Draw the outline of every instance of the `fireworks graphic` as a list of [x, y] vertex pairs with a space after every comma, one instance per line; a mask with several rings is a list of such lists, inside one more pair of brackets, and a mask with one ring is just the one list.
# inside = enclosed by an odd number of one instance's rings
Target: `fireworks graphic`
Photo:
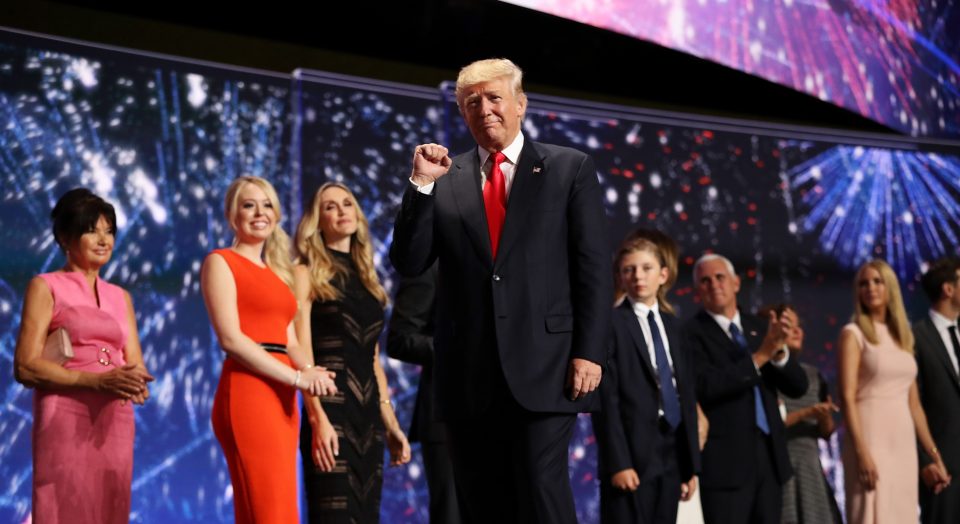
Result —
[[960, 11], [955, 0], [888, 1], [866, 0], [776, 0], [761, 2], [746, 0], [680, 0], [667, 2], [656, 0], [613, 0], [578, 2], [558, 0], [505, 0], [512, 3], [650, 41], [759, 76], [841, 106], [914, 136], [960, 137], [960, 49], [957, 45]]
[[[23, 290], [33, 274], [57, 268], [61, 259], [49, 233], [48, 213], [59, 194], [82, 184], [107, 197], [117, 207], [120, 230], [115, 255], [103, 275], [132, 292], [147, 365], [157, 377], [150, 402], [138, 410], [132, 522], [229, 522], [232, 518], [232, 490], [222, 454], [211, 433], [209, 416], [223, 355], [208, 324], [198, 286], [200, 264], [207, 251], [230, 242], [231, 235], [222, 218], [222, 196], [231, 179], [240, 174], [260, 175], [274, 182], [283, 201], [288, 232], [320, 183], [337, 179], [353, 188], [370, 222], [378, 270], [389, 291], [395, 279], [386, 256], [396, 210], [409, 177], [411, 152], [419, 142], [445, 143], [456, 153], [475, 147], [447, 89], [434, 90], [300, 71], [289, 78], [13, 36], [0, 42], [0, 177], [3, 181], [0, 238], [10, 253], [0, 259], [0, 382], [5, 398], [0, 410], [0, 477], [9, 480], [0, 491], [0, 521], [23, 522], [30, 512], [30, 392], [12, 382], [12, 362]], [[841, 144], [811, 131], [800, 137], [752, 123], [704, 122], [691, 115], [656, 114], [534, 95], [522, 128], [528, 139], [577, 148], [594, 156], [614, 243], [635, 226], [655, 227], [672, 236], [681, 247], [680, 279], [669, 295], [684, 319], [699, 308], [689, 274], [695, 258], [708, 250], [732, 257], [742, 277], [741, 308], [787, 300], [797, 307], [808, 326], [809, 354], [828, 378], [833, 376], [833, 343], [847, 310], [849, 269], [868, 257], [885, 256], [901, 274], [911, 276], [924, 260], [956, 250], [960, 212], [960, 156], [946, 148], [940, 153]], [[411, 465], [385, 469], [381, 514], [386, 524], [427, 522], [428, 492], [417, 446]], [[599, 521], [596, 443], [588, 414], [580, 417], [570, 448], [571, 481], [580, 522]], [[407, 428], [416, 392], [417, 368], [382, 355], [401, 423]]]
[[29, 518], [31, 493], [30, 441], [32, 392], [13, 382], [12, 363], [23, 291], [33, 274], [59, 269], [64, 261], [50, 234], [49, 212], [58, 197], [71, 188], [85, 186], [108, 199], [117, 210], [118, 228], [115, 256], [102, 272], [103, 277], [127, 289], [132, 294], [146, 364], [156, 378], [149, 403], [137, 409], [132, 522], [229, 521], [232, 517], [232, 493], [226, 467], [210, 426], [210, 410], [223, 355], [207, 322], [199, 289], [199, 268], [204, 255], [213, 248], [229, 244], [232, 235], [222, 219], [224, 189], [236, 175], [253, 174], [273, 180], [282, 198], [290, 200], [285, 143], [289, 132], [289, 80], [139, 56], [37, 40], [30, 45], [13, 37], [0, 43], [0, 175], [3, 181], [0, 236], [9, 253], [3, 257], [0, 284], [0, 371], [5, 399], [0, 410], [0, 477], [11, 480], [0, 491], [0, 521], [22, 522]]
[[802, 204], [807, 210], [801, 226], [805, 231], [817, 233], [823, 250], [831, 254], [839, 265], [852, 269], [873, 258], [885, 258], [895, 269], [902, 279], [911, 278], [927, 262], [956, 250], [960, 212], [960, 161], [958, 157], [904, 150], [872, 148], [856, 146], [837, 146], [789, 170], [791, 188], [799, 193]]

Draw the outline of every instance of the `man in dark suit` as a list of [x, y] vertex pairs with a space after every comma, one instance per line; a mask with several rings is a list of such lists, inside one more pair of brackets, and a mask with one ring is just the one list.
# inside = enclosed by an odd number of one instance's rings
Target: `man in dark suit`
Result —
[[913, 325], [920, 397], [930, 430], [947, 471], [939, 471], [935, 458], [926, 453], [922, 446], [918, 446], [922, 480], [928, 489], [920, 489], [921, 520], [924, 524], [945, 523], [955, 524], [960, 522], [960, 486], [943, 480], [944, 474], [957, 474], [960, 470], [960, 377], [960, 340], [958, 336], [958, 318], [960, 314], [960, 258], [944, 258], [933, 263], [921, 279], [922, 286], [931, 303], [929, 314]]
[[568, 448], [578, 412], [595, 410], [600, 398], [592, 393], [599, 385], [612, 299], [606, 226], [599, 183], [592, 158], [576, 150], [530, 141], [519, 131], [527, 102], [521, 86], [522, 71], [507, 59], [477, 61], [460, 70], [455, 93], [460, 111], [478, 147], [451, 159], [442, 145], [426, 144], [416, 147], [411, 178], [395, 223], [390, 259], [402, 275], [419, 275], [437, 259], [440, 273], [437, 296], [436, 389], [440, 415], [447, 423], [461, 514], [469, 522], [575, 523], [576, 517], [568, 471]]
[[793, 398], [805, 393], [809, 383], [802, 369], [785, 348], [785, 340], [791, 326], [798, 322], [791, 310], [778, 317], [773, 313], [767, 322], [739, 310], [736, 300], [741, 285], [731, 262], [723, 256], [709, 254], [700, 258], [694, 265], [694, 279], [703, 308], [686, 324], [686, 334], [691, 345], [697, 378], [697, 397], [710, 424], [710, 432], [702, 454], [701, 499], [707, 524], [726, 523], [780, 523], [782, 502], [781, 486], [792, 474], [785, 443], [784, 427], [777, 405], [777, 390]]
[[[648, 307], [627, 297], [613, 312], [609, 359], [601, 388], [603, 410], [593, 416], [600, 456], [601, 520], [606, 523], [626, 523], [675, 524], [679, 498], [687, 500], [696, 488], [695, 475], [700, 465], [696, 403], [694, 387], [693, 362], [681, 336], [678, 323], [674, 315], [662, 313], [657, 305]], [[665, 364], [666, 369], [660, 370], [656, 351], [650, 349], [660, 343], [671, 357]], [[628, 480], [625, 486], [609, 480], [625, 473]], [[643, 328], [642, 323], [660, 325], [665, 336], [661, 340], [660, 329]], [[664, 402], [665, 394], [673, 395], [679, 403]], [[661, 387], [663, 377], [671, 377], [669, 387]]]
[[429, 492], [429, 520], [434, 523], [457, 524], [461, 522], [456, 496], [453, 471], [446, 443], [446, 427], [436, 418], [433, 397], [434, 349], [433, 341], [437, 269], [435, 264], [425, 273], [416, 277], [401, 278], [395, 299], [387, 337], [387, 353], [392, 358], [421, 366], [419, 385], [412, 419], [408, 434], [411, 442], [420, 442], [422, 459]]

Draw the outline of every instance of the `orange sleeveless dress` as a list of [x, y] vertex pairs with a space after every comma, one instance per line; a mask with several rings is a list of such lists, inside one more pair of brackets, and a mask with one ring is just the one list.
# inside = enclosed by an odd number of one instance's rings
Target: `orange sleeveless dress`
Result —
[[[299, 524], [296, 476], [296, 453], [299, 425], [295, 388], [288, 384], [276, 382], [248, 369], [230, 357], [225, 360], [213, 404], [212, 421], [214, 432], [223, 450], [228, 465], [233, 487], [235, 522], [239, 524]], [[259, 266], [228, 249], [213, 251], [225, 259], [234, 277], [237, 289], [237, 302], [241, 331], [256, 342], [287, 345], [286, 329], [297, 311], [295, 297], [285, 283], [268, 268]], [[274, 358], [292, 367], [289, 357], [282, 353], [268, 353]]]

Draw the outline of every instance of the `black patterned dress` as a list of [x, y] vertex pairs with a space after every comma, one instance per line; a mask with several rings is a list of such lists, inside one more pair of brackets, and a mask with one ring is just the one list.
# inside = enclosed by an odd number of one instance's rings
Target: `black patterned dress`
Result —
[[[818, 422], [814, 418], [804, 419], [786, 429], [787, 439], [787, 448], [794, 474], [783, 486], [782, 524], [829, 524], [842, 522], [832, 490], [825, 477], [820, 458], [818, 441], [820, 437]], [[829, 393], [826, 380], [816, 368], [804, 363], [799, 363], [806, 375], [810, 386], [804, 395], [796, 399], [783, 396], [787, 413], [795, 411], [826, 401]]]
[[321, 397], [322, 406], [339, 437], [339, 453], [334, 470], [328, 473], [318, 470], [311, 457], [312, 430], [305, 411], [301, 432], [301, 448], [309, 523], [349, 523], [366, 524], [379, 522], [384, 446], [384, 429], [380, 415], [379, 394], [374, 368], [375, 347], [383, 327], [384, 313], [378, 301], [363, 285], [348, 254], [330, 251], [340, 264], [350, 269], [345, 282], [333, 280], [344, 298], [334, 301], [313, 301], [311, 316], [312, 345], [316, 364], [335, 372], [338, 393], [331, 397]]

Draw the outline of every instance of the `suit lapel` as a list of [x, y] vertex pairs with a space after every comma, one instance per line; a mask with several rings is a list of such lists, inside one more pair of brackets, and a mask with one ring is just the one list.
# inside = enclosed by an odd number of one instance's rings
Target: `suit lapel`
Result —
[[527, 216], [531, 210], [542, 185], [545, 174], [544, 165], [544, 160], [536, 149], [534, 142], [527, 140], [524, 145], [516, 168], [507, 204], [506, 214], [498, 250], [497, 260], [504, 260], [523, 232]]
[[930, 348], [937, 357], [946, 368], [955, 385], [960, 389], [960, 380], [949, 356], [948, 349], [944, 344], [939, 332], [931, 319], [927, 316], [922, 322], [923, 330], [922, 334], [925, 340], [926, 346]]
[[489, 262], [492, 268], [492, 252], [480, 185], [480, 169], [478, 156], [474, 148], [473, 152], [458, 156], [449, 175], [453, 193], [467, 234], [480, 254], [482, 259]]
[[766, 334], [768, 320], [762, 319], [757, 320], [758, 317], [745, 315], [741, 312], [741, 325], [743, 325], [744, 334], [748, 342], [748, 349], [751, 354], [757, 351], [760, 347]]
[[704, 328], [705, 334], [712, 339], [714, 344], [718, 347], [726, 348], [728, 352], [739, 351], [743, 351], [728, 335], [720, 326], [714, 318], [705, 310], [701, 309], [699, 313], [700, 321]]
[[629, 300], [624, 299], [623, 303], [618, 309], [618, 313], [622, 315], [628, 331], [633, 342], [641, 364], [650, 379], [651, 379], [655, 385], [657, 381], [653, 366], [650, 360], [649, 351], [646, 345], [642, 330], [639, 324], [639, 320], [634, 312]]

